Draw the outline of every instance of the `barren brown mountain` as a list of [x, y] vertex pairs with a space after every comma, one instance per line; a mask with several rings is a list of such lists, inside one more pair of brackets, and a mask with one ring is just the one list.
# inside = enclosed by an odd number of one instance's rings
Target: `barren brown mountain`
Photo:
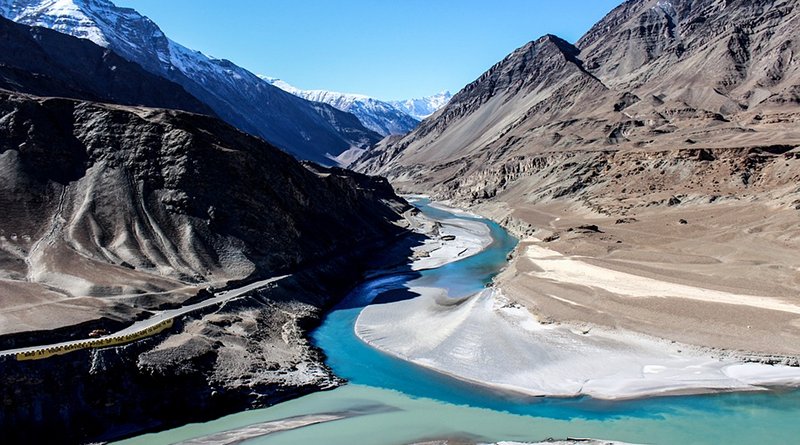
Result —
[[[469, 206], [502, 222], [523, 238], [512, 266], [498, 279], [507, 294], [525, 303], [543, 318], [617, 326], [689, 343], [768, 354], [800, 355], [800, 319], [796, 312], [765, 308], [768, 300], [800, 305], [800, 46], [800, 4], [790, 0], [631, 0], [617, 7], [574, 45], [550, 35], [519, 48], [453, 97], [452, 102], [404, 138], [387, 139], [353, 165], [361, 171], [383, 174], [404, 191], [425, 192]], [[569, 276], [559, 275], [551, 259], [561, 255], [574, 263]], [[540, 246], [552, 250], [554, 257], [541, 256]]]

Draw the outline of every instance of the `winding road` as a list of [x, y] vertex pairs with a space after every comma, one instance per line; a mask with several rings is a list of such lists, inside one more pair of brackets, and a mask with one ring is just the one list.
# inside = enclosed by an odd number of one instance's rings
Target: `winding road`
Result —
[[167, 327], [171, 326], [171, 320], [186, 314], [213, 305], [222, 304], [256, 290], [274, 284], [290, 275], [283, 275], [252, 283], [235, 289], [218, 292], [213, 297], [198, 303], [164, 311], [158, 312], [148, 319], [135, 322], [130, 326], [117, 332], [98, 338], [88, 338], [64, 342], [13, 349], [0, 351], [0, 357], [13, 355], [20, 359], [31, 359], [44, 358], [87, 348], [115, 345], [137, 340], [162, 331]]

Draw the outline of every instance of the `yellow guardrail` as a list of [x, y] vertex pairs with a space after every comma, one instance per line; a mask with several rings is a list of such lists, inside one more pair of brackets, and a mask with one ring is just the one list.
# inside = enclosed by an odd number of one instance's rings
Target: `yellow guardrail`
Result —
[[138, 340], [157, 334], [173, 326], [173, 319], [168, 319], [141, 331], [121, 336], [114, 336], [88, 340], [68, 345], [49, 347], [16, 354], [17, 361], [33, 360], [37, 360], [68, 353], [83, 349], [109, 347], [132, 342]]

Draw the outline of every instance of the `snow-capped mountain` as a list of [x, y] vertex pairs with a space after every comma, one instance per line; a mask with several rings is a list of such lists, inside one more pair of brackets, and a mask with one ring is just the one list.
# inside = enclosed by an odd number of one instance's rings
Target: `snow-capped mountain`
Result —
[[431, 115], [446, 105], [453, 96], [449, 91], [444, 91], [435, 95], [421, 98], [388, 102], [394, 107], [403, 111], [409, 115], [414, 117], [419, 120], [423, 120]]
[[259, 76], [264, 80], [281, 89], [295, 95], [311, 101], [326, 103], [340, 110], [352, 113], [359, 119], [364, 126], [384, 136], [405, 134], [411, 131], [418, 125], [419, 121], [404, 111], [388, 103], [365, 95], [342, 93], [323, 90], [303, 90], [295, 87], [282, 80], [264, 76]]
[[132, 9], [118, 7], [108, 0], [0, 0], [0, 13], [10, 19], [27, 25], [47, 27], [63, 33], [91, 40], [142, 66], [146, 70], [180, 84], [190, 93], [211, 107], [218, 116], [242, 130], [261, 137], [300, 158], [331, 165], [332, 158], [353, 147], [367, 147], [380, 139], [380, 135], [367, 129], [350, 115], [332, 107], [312, 103], [273, 86], [246, 70], [227, 60], [211, 58], [199, 52], [191, 50], [167, 38], [155, 23]]
[[[214, 111], [179, 85], [162, 77], [144, 70], [140, 65], [127, 60], [113, 52], [90, 41], [45, 28], [28, 26], [0, 17], [0, 89], [43, 97], [60, 97], [87, 101], [154, 108], [165, 108], [215, 116]], [[0, 136], [0, 147], [5, 140]]]

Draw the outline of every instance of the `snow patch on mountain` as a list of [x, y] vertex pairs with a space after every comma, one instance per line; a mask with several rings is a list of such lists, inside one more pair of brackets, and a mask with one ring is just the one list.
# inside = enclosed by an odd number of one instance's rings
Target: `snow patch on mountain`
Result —
[[414, 129], [418, 125], [419, 120], [389, 103], [362, 94], [342, 93], [324, 90], [302, 90], [280, 79], [264, 76], [259, 76], [268, 83], [290, 93], [308, 100], [328, 104], [340, 110], [354, 114], [366, 128], [373, 130], [383, 136], [405, 134]]
[[103, 47], [108, 47], [109, 43], [103, 34], [102, 30], [94, 23], [93, 19], [86, 14], [71, 0], [51, 0], [27, 4], [18, 1], [8, 0], [0, 0], [0, 14], [14, 21], [26, 17], [34, 17], [30, 20], [21, 20], [27, 25], [45, 27], [81, 38], [87, 39]]
[[446, 105], [453, 96], [449, 91], [444, 91], [435, 95], [419, 98], [388, 102], [393, 106], [403, 111], [419, 120], [423, 120], [431, 115]]

